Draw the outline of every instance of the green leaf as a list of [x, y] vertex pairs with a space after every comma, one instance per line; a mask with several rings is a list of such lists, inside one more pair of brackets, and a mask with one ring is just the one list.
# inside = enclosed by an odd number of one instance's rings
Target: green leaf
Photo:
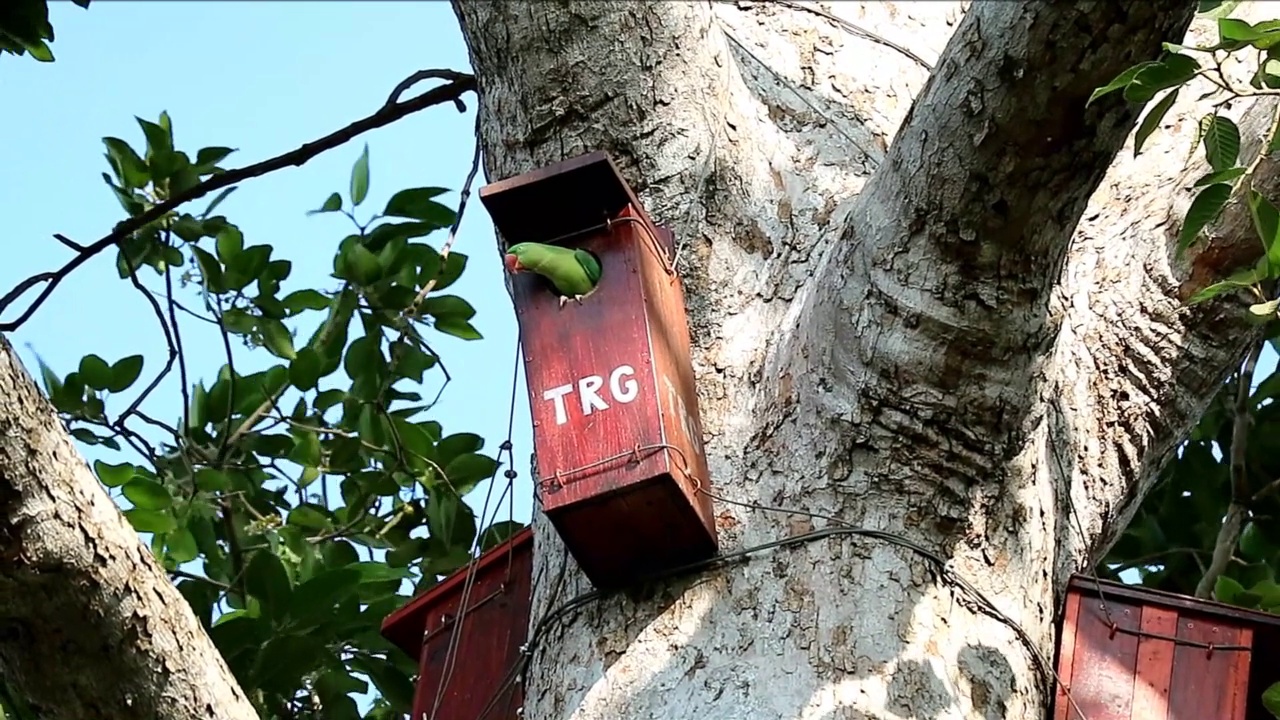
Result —
[[1124, 90], [1124, 98], [1131, 102], [1144, 103], [1150, 101], [1159, 92], [1182, 84], [1194, 77], [1200, 68], [1198, 61], [1187, 55], [1175, 53], [1142, 69], [1133, 77], [1132, 81]]
[[448, 227], [454, 222], [455, 214], [452, 209], [431, 199], [448, 191], [443, 188], [427, 187], [429, 188], [413, 188], [400, 191], [391, 197], [383, 211], [383, 215], [417, 220], [434, 225], [439, 228]]
[[226, 291], [226, 287], [221, 263], [210, 253], [200, 247], [192, 246], [191, 250], [196, 259], [205, 288], [209, 293], [218, 294]]
[[1110, 82], [1094, 91], [1086, 103], [1086, 107], [1100, 97], [1128, 86], [1140, 72], [1150, 67], [1157, 65], [1158, 63], [1150, 60], [1131, 67], [1122, 72]]
[[1243, 586], [1238, 582], [1224, 575], [1220, 575], [1215, 584], [1214, 595], [1215, 599], [1222, 603], [1233, 604], [1237, 597], [1244, 592]]
[[456, 433], [440, 439], [437, 444], [437, 451], [440, 462], [447, 464], [460, 455], [477, 452], [483, 448], [485, 442], [479, 435], [472, 433]]
[[233, 186], [225, 189], [218, 194], [210, 203], [202, 214], [202, 219], [208, 217], [216, 207], [217, 207], [233, 192], [237, 189], [237, 186]]
[[281, 301], [291, 317], [305, 310], [323, 310], [328, 308], [330, 304], [330, 299], [320, 292], [313, 289], [304, 289], [290, 293]]
[[360, 244], [356, 243], [350, 246], [344, 254], [343, 259], [348, 272], [347, 277], [358, 285], [365, 286], [372, 284], [380, 278], [382, 270], [377, 256]]
[[133, 508], [123, 513], [130, 522], [134, 529], [140, 532], [162, 533], [172, 531], [176, 526], [173, 516], [167, 512], [137, 508]]
[[[170, 132], [160, 125], [135, 116], [135, 119], [143, 130], [147, 145], [146, 158], [153, 171], [154, 180], [164, 179], [175, 167], [172, 160], [173, 150], [172, 138]], [[157, 173], [157, 166], [161, 167], [161, 172]]]
[[1256, 561], [1266, 561], [1274, 555], [1275, 549], [1268, 540], [1265, 533], [1258, 527], [1257, 523], [1251, 521], [1243, 528], [1239, 544], [1241, 553], [1244, 557]]
[[135, 477], [123, 486], [122, 493], [135, 507], [146, 510], [164, 510], [172, 506], [173, 500], [169, 492], [164, 486], [157, 482], [140, 477]]
[[228, 225], [217, 234], [216, 249], [217, 256], [222, 263], [227, 264], [243, 250], [244, 244], [243, 234], [238, 228]]
[[273, 248], [268, 245], [256, 245], [244, 249], [225, 262], [226, 267], [225, 282], [229, 290], [241, 290], [257, 279], [267, 270]]
[[1202, 119], [1203, 135], [1202, 141], [1205, 149], [1206, 159], [1214, 170], [1220, 172], [1235, 166], [1239, 155], [1241, 139], [1239, 130], [1235, 123], [1226, 117], [1210, 115]]
[[477, 340], [483, 337], [476, 328], [468, 322], [454, 318], [443, 318], [438, 320], [433, 324], [436, 330], [443, 333], [466, 340]]
[[224, 147], [208, 147], [198, 150], [195, 165], [199, 167], [204, 175], [220, 162], [235, 151], [235, 149]]
[[1209, 17], [1222, 17], [1230, 13], [1240, 4], [1241, 0], [1199, 0], [1197, 13]]
[[196, 559], [199, 555], [199, 550], [194, 536], [191, 531], [184, 527], [179, 528], [168, 534], [166, 541], [166, 545], [169, 555], [179, 564], [186, 563]]
[[452, 489], [435, 487], [428, 490], [429, 499], [426, 511], [428, 529], [431, 537], [435, 538], [446, 547], [470, 547], [475, 537], [476, 528], [474, 515], [470, 509]]
[[330, 195], [319, 209], [308, 211], [306, 215], [311, 215], [323, 213], [341, 211], [343, 202], [340, 194], [335, 192]]
[[1265, 197], [1251, 188], [1249, 192], [1248, 200], [1254, 228], [1266, 252], [1267, 277], [1276, 277], [1280, 272], [1280, 211]]
[[78, 370], [78, 375], [89, 388], [101, 391], [105, 390], [112, 384], [113, 374], [110, 366], [99, 356], [91, 354], [86, 356], [81, 359]]
[[135, 469], [131, 463], [123, 463], [116, 465], [105, 463], [99, 460], [94, 462], [94, 470], [101, 482], [108, 487], [119, 487], [130, 481], [134, 477]]
[[51, 399], [55, 398], [63, 388], [64, 384], [57, 374], [45, 363], [40, 355], [32, 350], [36, 358], [46, 394]]
[[324, 657], [331, 655], [319, 639], [303, 634], [299, 635], [278, 635], [268, 641], [257, 658], [250, 673], [254, 687], [278, 693], [297, 691], [304, 675], [316, 667]]
[[205, 467], [196, 471], [194, 475], [194, 482], [198, 490], [209, 492], [229, 490], [233, 487], [231, 479], [224, 471], [214, 468]]
[[465, 495], [481, 481], [491, 478], [495, 474], [499, 464], [496, 460], [476, 453], [464, 453], [449, 461], [444, 469], [445, 475], [455, 492], [461, 495]]
[[347, 567], [324, 572], [299, 585], [293, 595], [287, 616], [295, 620], [319, 619], [332, 613], [333, 607], [354, 594], [362, 576], [358, 569]]
[[435, 366], [438, 362], [438, 357], [406, 343], [398, 341], [391, 345], [390, 350], [397, 374], [403, 377], [410, 378], [421, 384], [425, 372]]
[[108, 151], [108, 157], [117, 173], [117, 178], [123, 188], [132, 190], [145, 187], [150, 181], [149, 171], [145, 162], [127, 142], [118, 138], [104, 136], [103, 141]]
[[1276, 717], [1280, 719], [1280, 681], [1269, 686], [1262, 694], [1262, 703], [1266, 710]]
[[245, 587], [248, 593], [259, 601], [269, 618], [280, 619], [287, 612], [292, 595], [292, 591], [288, 575], [279, 557], [268, 550], [260, 550], [254, 553], [245, 570]]
[[286, 523], [303, 528], [317, 530], [329, 530], [333, 525], [326, 509], [312, 504], [303, 504], [291, 510]]
[[1192, 245], [1203, 228], [1216, 219], [1230, 197], [1232, 189], [1231, 185], [1220, 183], [1204, 187], [1190, 205], [1184, 224], [1179, 236], [1178, 249], [1180, 253]]
[[1200, 187], [1217, 183], [1231, 183], [1238, 178], [1244, 175], [1246, 168], [1242, 167], [1235, 167], [1219, 172], [1211, 172], [1201, 177], [1194, 183], [1193, 187]]
[[264, 317], [258, 321], [258, 326], [262, 334], [264, 346], [274, 355], [283, 359], [292, 360], [297, 356], [293, 343], [292, 336], [288, 329], [281, 321]]
[[1141, 122], [1136, 132], [1134, 153], [1135, 157], [1141, 152], [1142, 147], [1153, 132], [1158, 128], [1159, 124], [1176, 100], [1180, 91], [1176, 89], [1165, 95], [1155, 106], [1149, 110]]
[[525, 527], [522, 523], [514, 521], [502, 521], [491, 525], [482, 533], [480, 541], [480, 551], [485, 552], [507, 540]]
[[476, 314], [474, 308], [464, 299], [455, 295], [434, 295], [427, 298], [420, 304], [419, 309], [421, 314], [433, 316], [440, 319], [447, 318], [462, 321], [470, 320]]
[[290, 382], [297, 388], [305, 391], [315, 388], [319, 380], [322, 367], [322, 360], [317, 352], [309, 347], [304, 347], [296, 353], [289, 367]]
[[359, 206], [367, 196], [370, 181], [369, 164], [369, 151], [367, 142], [361, 154], [352, 168], [350, 182], [350, 196], [354, 206]]
[[394, 712], [403, 714], [411, 711], [415, 687], [407, 675], [393, 664], [377, 657], [366, 655], [360, 655], [352, 658], [351, 668], [368, 676], [385, 700], [390, 703]]
[[109, 368], [110, 379], [106, 388], [112, 392], [121, 392], [129, 388], [139, 377], [144, 366], [144, 358], [140, 355], [131, 355], [117, 361]]

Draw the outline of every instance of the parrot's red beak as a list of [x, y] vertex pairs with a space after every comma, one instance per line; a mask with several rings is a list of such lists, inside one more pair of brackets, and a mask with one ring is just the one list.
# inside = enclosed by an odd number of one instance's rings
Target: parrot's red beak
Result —
[[518, 257], [516, 255], [507, 253], [504, 258], [504, 262], [507, 272], [514, 274], [519, 272], [524, 269], [520, 264]]

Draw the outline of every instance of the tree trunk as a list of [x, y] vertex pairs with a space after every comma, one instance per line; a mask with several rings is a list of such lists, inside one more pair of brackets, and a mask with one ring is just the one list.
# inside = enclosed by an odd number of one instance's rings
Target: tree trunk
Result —
[[0, 674], [40, 720], [137, 719], [193, 720], [258, 718], [189, 606], [82, 459], [48, 401], [36, 387], [7, 340], [0, 335], [0, 395], [6, 403], [0, 418]]
[[[1175, 263], [1172, 242], [1203, 163], [1186, 161], [1191, 132], [1213, 100], [1189, 88], [1136, 160], [1127, 150], [1138, 111], [1115, 94], [1084, 108], [1092, 90], [1186, 34], [1196, 3], [928, 3], [775, 3], [454, 2], [480, 83], [485, 170], [492, 181], [598, 148], [611, 152], [654, 216], [677, 230], [722, 548], [730, 552], [842, 522], [901, 536], [924, 552], [876, 539], [833, 534], [659, 589], [649, 598], [615, 596], [567, 615], [534, 647], [526, 690], [526, 718], [1041, 718], [1052, 693], [1054, 624], [1066, 578], [1099, 558], [1252, 337], [1230, 300], [1185, 309], [1187, 294], [1258, 255], [1237, 203], [1214, 229], [1210, 249]], [[534, 618], [589, 586], [574, 567], [563, 586], [543, 581], [536, 592]], [[554, 578], [563, 553], [549, 525], [538, 533], [539, 577]], [[966, 580], [993, 604], [985, 607], [956, 577]]]

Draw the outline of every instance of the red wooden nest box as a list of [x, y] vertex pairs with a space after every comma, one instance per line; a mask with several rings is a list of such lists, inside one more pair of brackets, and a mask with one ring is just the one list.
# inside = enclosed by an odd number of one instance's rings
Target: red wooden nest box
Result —
[[672, 265], [673, 233], [654, 225], [606, 152], [595, 152], [488, 185], [479, 193], [506, 247], [527, 241], [589, 250], [599, 259], [603, 270], [597, 289], [580, 303], [571, 300], [561, 307], [558, 295], [544, 278], [527, 272], [511, 276], [534, 426], [536, 489], [544, 511], [591, 582], [598, 587], [614, 587], [717, 554], [717, 539], [711, 499], [699, 489], [709, 489], [682, 287]]
[[[383, 636], [410, 655], [419, 658], [419, 674], [413, 705], [412, 720], [516, 720], [523, 701], [521, 685], [515, 681], [521, 647], [526, 641], [530, 616], [532, 573], [532, 530], [525, 528], [413, 600], [385, 619], [380, 630]], [[474, 569], [469, 592], [466, 587], [468, 575]]]
[[1262, 692], [1280, 679], [1276, 652], [1280, 647], [1280, 616], [1169, 593], [1077, 576], [1070, 581], [1058, 651], [1057, 670], [1061, 682], [1054, 698], [1053, 720], [1174, 720], [1274, 720], [1261, 703]]

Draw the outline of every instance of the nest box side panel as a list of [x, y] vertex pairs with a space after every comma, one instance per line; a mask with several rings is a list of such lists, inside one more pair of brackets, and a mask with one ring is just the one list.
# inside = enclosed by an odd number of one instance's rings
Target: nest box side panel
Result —
[[[527, 637], [531, 606], [532, 544], [524, 541], [512, 551], [477, 572], [468, 597], [465, 612], [460, 613], [463, 586], [459, 585], [431, 611], [422, 647], [419, 678], [415, 693], [413, 718], [432, 718], [433, 708], [435, 720], [516, 720], [523, 699], [520, 684], [512, 682], [512, 672], [519, 660], [519, 649]], [[452, 672], [449, 668], [450, 645], [456, 632], [460, 634], [453, 649]]]
[[1058, 678], [1053, 706], [1053, 720], [1066, 720], [1072, 704], [1066, 694], [1073, 682], [1072, 673], [1079, 621], [1079, 616], [1082, 598], [1079, 592], [1073, 589], [1068, 589], [1062, 626], [1058, 642], [1056, 666]]
[[1073, 706], [1066, 716], [1071, 720], [1130, 720], [1133, 694], [1133, 681], [1137, 664], [1138, 636], [1129, 631], [1112, 633], [1108, 617], [1122, 630], [1139, 631], [1142, 606], [1108, 598], [1105, 605], [1097, 598], [1085, 596], [1081, 601], [1069, 692], [1080, 713]]
[[[1136, 669], [1133, 690], [1132, 717], [1165, 720], [1168, 716], [1175, 646], [1173, 641], [1159, 637], [1143, 636], [1138, 640]], [[1141, 632], [1167, 637], [1176, 637], [1178, 616], [1175, 610], [1154, 606], [1146, 606], [1141, 609]]]
[[[1231, 651], [1210, 652], [1206, 647], [1179, 645], [1175, 649], [1170, 704], [1178, 718], [1203, 718], [1217, 720], [1244, 720], [1243, 706], [1236, 712], [1236, 693], [1242, 691], [1248, 680], [1247, 665], [1242, 673], [1237, 672], [1238, 655], [1248, 662], [1249, 652]], [[1196, 614], [1188, 613], [1180, 615], [1177, 631], [1178, 639], [1206, 644], [1227, 645], [1240, 643], [1240, 628]]]
[[523, 272], [512, 278], [534, 428], [537, 480], [544, 511], [551, 515], [559, 508], [612, 492], [660, 472], [662, 459], [648, 453], [637, 463], [625, 456], [635, 447], [660, 442], [657, 400], [648, 377], [652, 377], [636, 253], [619, 228], [610, 233], [602, 232], [568, 245], [593, 251], [602, 264], [602, 278], [594, 292], [579, 304], [571, 299], [561, 307], [559, 297], [543, 277]]
[[[711, 543], [710, 551], [714, 552], [717, 541], [712, 499], [701, 490], [711, 491], [712, 487], [704, 449], [700, 411], [691, 357], [691, 343], [681, 281], [670, 265], [670, 245], [673, 239], [669, 229], [651, 227], [647, 229], [655, 234], [642, 244], [645, 260], [642, 264], [646, 309], [649, 315], [649, 334], [665, 442], [677, 449], [669, 451], [668, 465], [684, 503], [695, 512]], [[644, 226], [636, 226], [643, 234]]]

